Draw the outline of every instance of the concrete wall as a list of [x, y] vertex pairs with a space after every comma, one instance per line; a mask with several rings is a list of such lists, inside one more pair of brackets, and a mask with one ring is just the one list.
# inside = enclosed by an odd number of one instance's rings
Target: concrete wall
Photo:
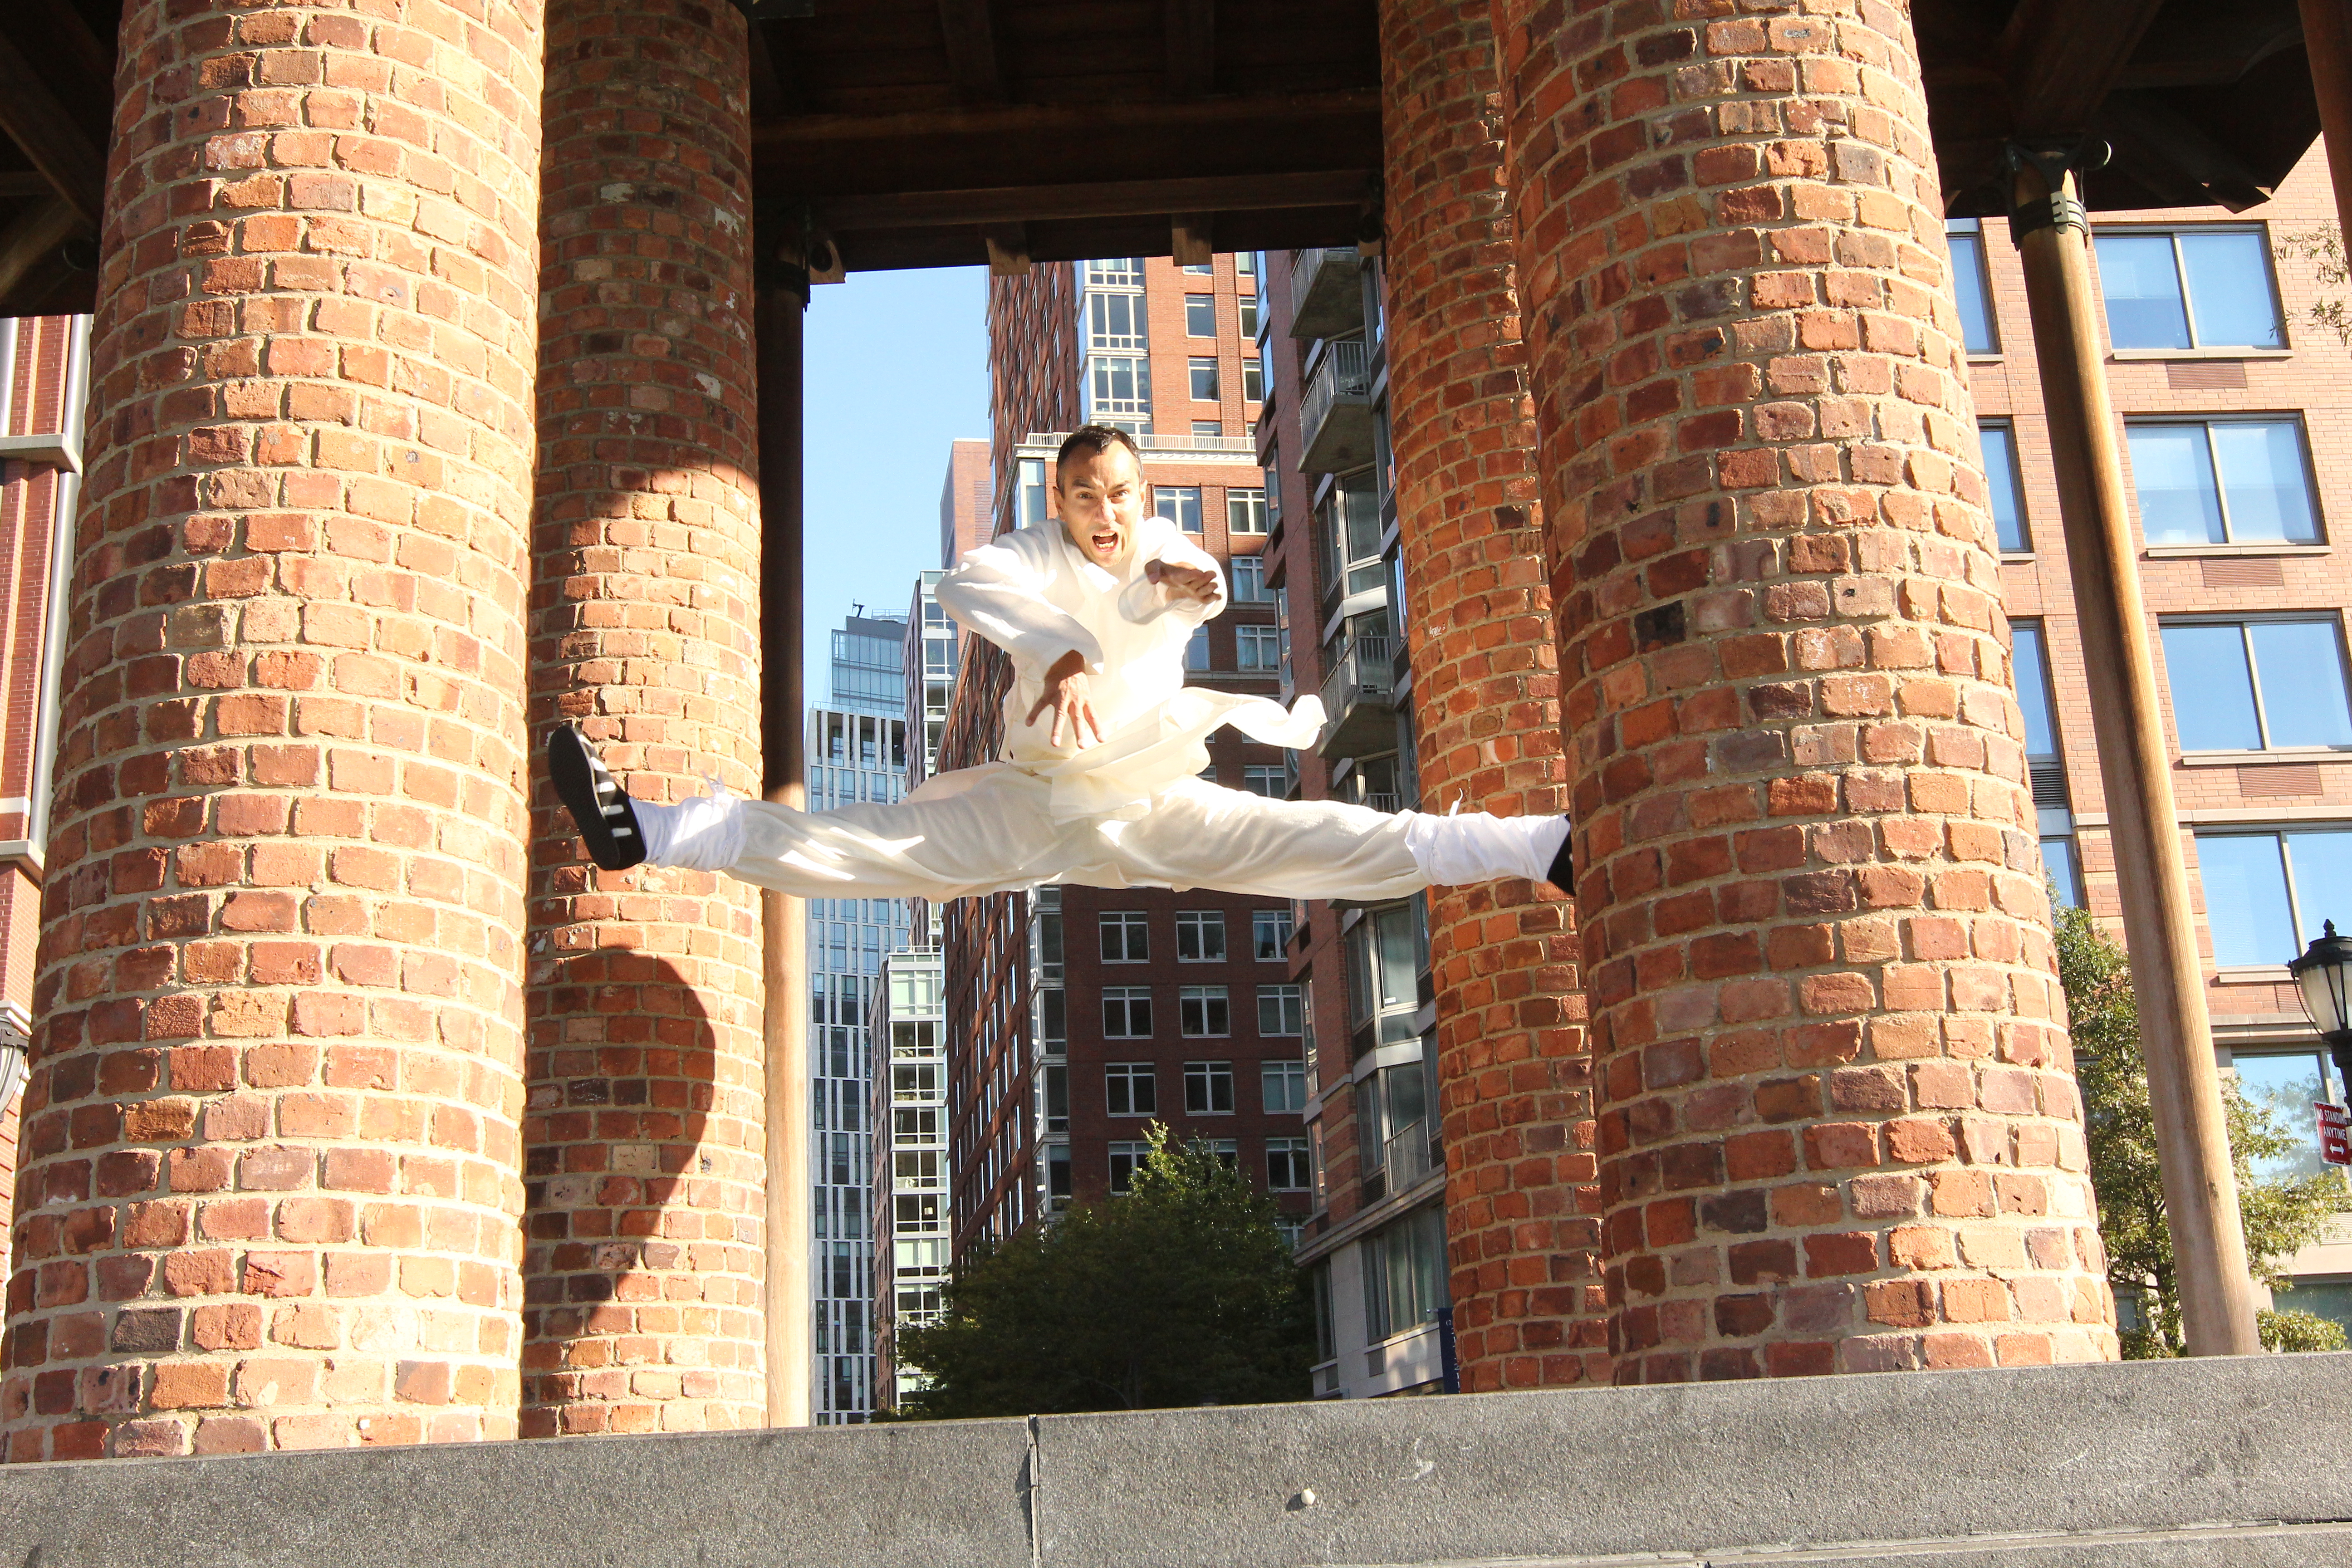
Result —
[[1298, 1565], [1899, 1564], [1910, 1568], [2281, 1568], [2352, 1559], [2352, 1465], [2342, 1457], [2340, 1414], [2352, 1406], [2352, 1354], [1310, 1404], [810, 1431], [692, 1434], [200, 1458], [19, 1465], [0, 1469], [0, 1563], [54, 1568], [347, 1568], [823, 1564], [826, 1568], [1274, 1568]]

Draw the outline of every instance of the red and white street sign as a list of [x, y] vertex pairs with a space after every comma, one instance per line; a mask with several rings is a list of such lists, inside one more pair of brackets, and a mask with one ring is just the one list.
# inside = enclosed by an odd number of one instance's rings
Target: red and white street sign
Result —
[[2335, 1165], [2352, 1165], [2352, 1111], [2344, 1107], [2325, 1103], [2316, 1103], [2318, 1135], [2323, 1161]]

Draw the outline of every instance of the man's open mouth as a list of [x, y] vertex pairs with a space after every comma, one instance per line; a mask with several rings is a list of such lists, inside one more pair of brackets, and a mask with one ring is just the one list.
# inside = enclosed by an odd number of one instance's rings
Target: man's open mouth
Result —
[[1098, 552], [1105, 554], [1115, 553], [1119, 544], [1119, 535], [1115, 531], [1097, 531], [1090, 536], [1092, 544]]

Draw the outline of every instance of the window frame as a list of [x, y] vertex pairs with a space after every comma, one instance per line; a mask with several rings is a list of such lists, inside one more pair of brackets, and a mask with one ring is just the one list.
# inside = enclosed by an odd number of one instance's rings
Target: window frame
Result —
[[[1974, 258], [1973, 270], [1989, 342], [1985, 348], [1972, 347], [1966, 342], [1966, 325], [1964, 317], [1960, 344], [1964, 359], [1998, 359], [2002, 353], [2000, 324], [1990, 278], [1989, 253], [1979, 219], [1958, 219], [1946, 222], [1948, 254], [1957, 254], [1956, 240], [1965, 239]], [[1960, 292], [1959, 268], [1956, 259], [1952, 268], [1952, 282], [1956, 298]]]
[[[1202, 338], [1213, 340], [1217, 337], [1216, 296], [1212, 292], [1206, 293], [1188, 290], [1183, 296], [1186, 334], [1187, 338]], [[1206, 305], [1209, 329], [1204, 332], [1196, 329], [1196, 314], [1200, 307]]]
[[2019, 542], [2014, 548], [2000, 541], [1996, 516], [1996, 552], [2005, 559], [2019, 559], [2035, 554], [2032, 522], [2028, 507], [2016, 425], [2013, 416], [1979, 417], [1976, 422], [1979, 441], [1980, 467], [1986, 470], [1989, 507], [1993, 482], [1989, 465], [1982, 464], [1985, 433], [1990, 429], [2001, 432], [2007, 447], [2010, 496], [2017, 521]]
[[[1230, 987], [1223, 984], [1191, 984], [1179, 986], [1179, 1035], [1183, 1039], [1221, 1039], [1233, 1037]], [[1193, 1016], [1197, 1008], [1200, 1028], [1193, 1027]]]
[[[1190, 401], [1213, 403], [1222, 402], [1222, 374], [1218, 356], [1213, 355], [1188, 355], [1188, 394]], [[1202, 391], [1204, 374], [1208, 391]]]
[[[1286, 949], [1296, 931], [1296, 913], [1287, 908], [1273, 910], [1254, 909], [1252, 912], [1252, 946], [1257, 962], [1281, 963], [1286, 961]], [[1259, 951], [1259, 924], [1272, 920], [1280, 939], [1275, 945], [1275, 951], [1271, 955]]]
[[[1146, 986], [1107, 986], [1102, 991], [1103, 1034], [1106, 1039], [1149, 1039], [1154, 1037], [1155, 1020], [1153, 1016], [1151, 987]], [[1111, 1026], [1111, 1006], [1115, 1000], [1120, 1005], [1120, 1027], [1115, 1031]], [[1140, 1005], [1143, 1028], [1139, 1032], [1135, 1028], [1136, 1008]]]
[[[1156, 1064], [1148, 1062], [1107, 1062], [1104, 1067], [1105, 1103], [1107, 1117], [1150, 1117], [1157, 1115]], [[1140, 1098], [1145, 1103], [1138, 1104], [1138, 1089], [1143, 1090]], [[1114, 1095], [1114, 1084], [1123, 1090], [1122, 1094]], [[1119, 1102], [1124, 1099], [1124, 1110]]]
[[[1190, 1060], [1184, 1063], [1184, 1102], [1187, 1116], [1222, 1116], [1234, 1114], [1236, 1099], [1232, 1060]], [[1215, 1103], [1219, 1084], [1223, 1086], [1223, 1105], [1220, 1108]], [[1200, 1091], [1196, 1097], [1196, 1083]]]
[[[1265, 798], [1277, 799], [1286, 798], [1287, 791], [1281, 787], [1284, 783], [1284, 770], [1279, 766], [1265, 764], [1244, 764], [1244, 792], [1259, 795]], [[1269, 782], [1276, 786], [1273, 793], [1252, 788], [1253, 782]]]
[[1232, 602], [1235, 604], [1274, 604], [1274, 591], [1265, 585], [1265, 562], [1262, 554], [1240, 553], [1231, 556], [1228, 562], [1228, 584]]
[[[1288, 1038], [1302, 1037], [1306, 1035], [1305, 1019], [1307, 1003], [1305, 985], [1295, 982], [1260, 983], [1255, 989], [1259, 1037], [1265, 1038]], [[1295, 1028], [1267, 1026], [1267, 1008], [1269, 1002], [1275, 1005], [1277, 1026], [1294, 1021], [1299, 1026]]]
[[2348, 646], [2341, 613], [2282, 611], [2270, 613], [2163, 615], [2157, 617], [2159, 647], [2165, 631], [2173, 627], [2228, 626], [2240, 629], [2259, 744], [2253, 748], [2189, 749], [2183, 742], [2180, 708], [2172, 679], [2171, 659], [2166, 658], [2166, 699], [2171, 712], [2175, 755], [2184, 759], [2231, 759], [2278, 755], [2326, 757], [2352, 754], [2352, 743], [2332, 746], [2274, 746], [2270, 742], [2267, 706], [2251, 627], [2267, 623], [2329, 626], [2338, 661], [2338, 677], [2352, 707], [2352, 646]]
[[[2185, 223], [2095, 223], [2090, 233], [2090, 247], [2100, 300], [2101, 330], [2108, 353], [2119, 362], [2151, 361], [2182, 357], [2251, 358], [2280, 356], [2292, 353], [2294, 346], [2289, 332], [2290, 321], [2280, 289], [2268, 224], [2262, 222]], [[2245, 233], [2255, 237], [2280, 340], [2276, 347], [2248, 344], [2206, 344], [2200, 342], [2196, 307], [2189, 287], [2179, 239], [2184, 233]], [[2127, 348], [2116, 346], [2106, 292], [2105, 272], [2097, 264], [2097, 239], [2110, 235], [2121, 237], [2147, 237], [2160, 234], [2169, 240], [2175, 276], [2189, 343], [2188, 347]]]
[[[2299, 946], [2308, 942], [2294, 858], [2284, 841], [2289, 836], [2336, 833], [2352, 834], [2352, 822], [2333, 819], [2307, 823], [2229, 824], [2192, 829], [2191, 837], [2199, 847], [2199, 899], [2205, 906], [2203, 916], [2210, 934], [2213, 927], [2213, 910], [2203, 890], [2206, 873], [2203, 846], [2210, 840], [2226, 837], [2269, 839], [2277, 851], [2291, 935]], [[2213, 962], [2217, 973], [2247, 975], [2284, 974], [2290, 953], [2252, 963], [2228, 963], [2221, 961], [2217, 943]]]
[[1225, 491], [1227, 512], [1227, 531], [1229, 534], [1245, 537], [1264, 537], [1269, 531], [1268, 490], [1265, 487], [1229, 486]]
[[[1149, 916], [1146, 910], [1102, 910], [1097, 913], [1098, 955], [1103, 963], [1146, 963], [1150, 962]], [[1113, 931], [1118, 932], [1118, 957], [1113, 954]]]
[[1234, 628], [1235, 641], [1235, 670], [1244, 673], [1278, 677], [1281, 666], [1279, 629], [1274, 626], [1237, 624]]
[[[1270, 1136], [1265, 1142], [1265, 1164], [1266, 1191], [1276, 1193], [1312, 1191], [1313, 1178], [1309, 1141], [1304, 1134]], [[1276, 1159], [1283, 1161], [1285, 1179], [1276, 1179]]]
[[[1180, 910], [1176, 912], [1176, 954], [1178, 962], [1183, 963], [1219, 963], [1226, 962], [1228, 952], [1224, 911], [1217, 910]], [[1185, 951], [1187, 930], [1196, 933], [1193, 944], [1197, 951], [1188, 955]], [[1206, 950], [1211, 945], [1206, 934], [1214, 932], [1213, 944], [1216, 950], [1213, 954]]]
[[[2200, 426], [2205, 430], [2205, 456], [2224, 536], [2221, 541], [2158, 542], [2149, 538], [2141, 503], [2139, 475], [2135, 462], [2131, 479], [2133, 522], [2139, 531], [2141, 547], [2152, 556], [2170, 557], [2213, 553], [2247, 552], [2284, 554], [2327, 548], [2331, 539], [2317, 478], [2309, 430], [2302, 410], [2249, 410], [2129, 415], [2124, 418], [2126, 456], [2130, 455], [2133, 430], [2170, 426]], [[2235, 535], [2228, 501], [2228, 488], [2220, 472], [2210, 431], [2219, 425], [2270, 425], [2282, 423], [2291, 426], [2295, 433], [2314, 535], [2310, 540], [2240, 540]]]
[[[1267, 1115], [1303, 1115], [1311, 1097], [1304, 1058], [1270, 1058], [1262, 1059], [1260, 1065], [1261, 1110]], [[1268, 1092], [1271, 1079], [1279, 1079], [1285, 1088], [1282, 1105], [1275, 1104], [1275, 1096]], [[1296, 1089], [1296, 1105], [1287, 1102], [1293, 1098], [1290, 1089]]]

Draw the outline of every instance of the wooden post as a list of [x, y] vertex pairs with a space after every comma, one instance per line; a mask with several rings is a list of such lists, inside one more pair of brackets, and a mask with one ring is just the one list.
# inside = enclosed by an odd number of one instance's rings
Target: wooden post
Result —
[[2087, 224], [2071, 163], [2018, 150], [2011, 233], [2021, 251], [2084, 659], [2178, 1276], [2185, 1340], [2190, 1354], [2252, 1354], [2261, 1350], [2173, 790], [2168, 745], [2136, 563], [2136, 545], [2090, 269]]
[[[812, 1353], [809, 987], [803, 900], [763, 893], [767, 1272], [764, 1293], [769, 1425], [798, 1427], [810, 1424]], [[806, 273], [761, 255], [760, 266], [783, 274], [761, 278], [756, 308], [762, 542], [761, 630], [763, 648], [761, 715], [764, 799], [800, 809], [806, 807], [803, 726], [803, 315], [807, 299]]]
[[2352, 0], [2300, 0], [2303, 30], [2341, 226], [2352, 231]]

